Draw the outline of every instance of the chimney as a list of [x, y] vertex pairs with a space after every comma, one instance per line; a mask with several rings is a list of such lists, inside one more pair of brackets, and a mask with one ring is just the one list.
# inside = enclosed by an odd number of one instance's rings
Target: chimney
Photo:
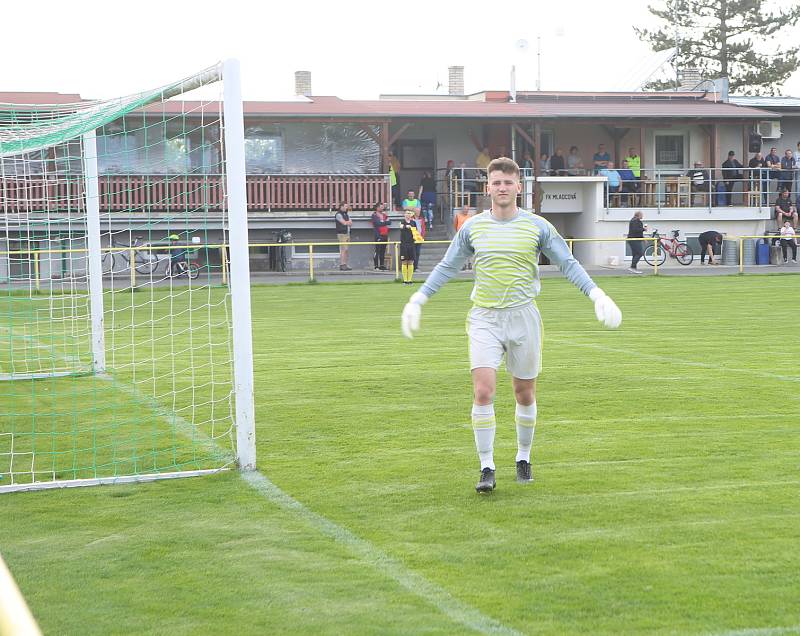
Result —
[[295, 95], [309, 96], [312, 94], [311, 79], [311, 75], [310, 71], [295, 71]]
[[702, 75], [700, 69], [692, 67], [688, 67], [681, 70], [679, 74], [680, 84], [678, 90], [686, 91], [690, 91], [696, 88], [702, 81]]
[[449, 95], [464, 95], [464, 66], [449, 66]]

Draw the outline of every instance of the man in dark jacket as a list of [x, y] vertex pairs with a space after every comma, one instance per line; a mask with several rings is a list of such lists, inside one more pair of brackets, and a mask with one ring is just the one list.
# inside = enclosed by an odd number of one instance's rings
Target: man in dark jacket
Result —
[[733, 206], [732, 196], [732, 192], [736, 182], [742, 179], [742, 170], [743, 166], [735, 157], [735, 153], [732, 149], [728, 154], [728, 159], [722, 165], [722, 176], [728, 196], [728, 205]]
[[635, 212], [633, 218], [629, 221], [628, 239], [640, 239], [638, 240], [628, 240], [630, 246], [632, 257], [631, 264], [629, 271], [636, 274], [643, 274], [637, 267], [638, 263], [643, 256], [644, 248], [644, 243], [643, 239], [645, 226], [642, 221], [643, 214], [640, 210]]
[[718, 244], [721, 245], [724, 237], [719, 232], [713, 231], [707, 231], [702, 233], [698, 236], [698, 240], [700, 248], [700, 253], [701, 265], [704, 264], [705, 257], [708, 256], [709, 265], [720, 264], [714, 261], [714, 246]]

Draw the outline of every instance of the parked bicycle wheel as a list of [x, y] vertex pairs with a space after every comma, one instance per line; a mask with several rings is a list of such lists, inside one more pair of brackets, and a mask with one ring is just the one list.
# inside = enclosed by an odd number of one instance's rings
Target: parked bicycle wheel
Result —
[[650, 243], [644, 250], [643, 258], [648, 265], [663, 265], [666, 260], [667, 253], [661, 245], [656, 248]]
[[200, 271], [199, 266], [194, 263], [189, 262], [187, 268], [186, 272], [189, 279], [197, 279], [199, 275]]
[[158, 257], [152, 252], [148, 250], [137, 250], [135, 254], [136, 264], [136, 270], [138, 273], [148, 275], [153, 273], [159, 263]]
[[693, 253], [691, 249], [686, 243], [678, 243], [675, 248], [675, 256], [679, 263], [683, 265], [688, 265], [692, 263], [693, 259]]

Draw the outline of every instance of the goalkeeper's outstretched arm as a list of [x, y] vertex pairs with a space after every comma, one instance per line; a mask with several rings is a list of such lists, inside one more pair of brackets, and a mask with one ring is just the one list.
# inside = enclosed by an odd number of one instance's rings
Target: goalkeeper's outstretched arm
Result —
[[594, 303], [596, 317], [606, 327], [612, 329], [619, 327], [622, 321], [622, 313], [610, 297], [597, 286], [580, 263], [571, 252], [567, 244], [551, 224], [546, 223], [546, 228], [542, 236], [541, 249], [551, 262], [557, 265], [566, 278], [582, 291]]
[[465, 223], [454, 238], [445, 255], [427, 278], [421, 289], [413, 294], [404, 308], [401, 318], [401, 328], [404, 335], [408, 338], [413, 338], [414, 333], [419, 330], [421, 318], [421, 308], [434, 293], [449, 280], [459, 272], [467, 258], [473, 254], [473, 249], [469, 241], [468, 233], [463, 230], [467, 227]]

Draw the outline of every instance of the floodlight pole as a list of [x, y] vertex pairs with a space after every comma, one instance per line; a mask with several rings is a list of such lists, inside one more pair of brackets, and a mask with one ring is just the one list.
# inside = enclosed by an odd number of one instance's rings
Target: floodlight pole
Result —
[[231, 59], [223, 62], [223, 116], [229, 238], [231, 263], [229, 276], [232, 298], [233, 341], [234, 349], [234, 383], [237, 441], [237, 462], [241, 471], [256, 470], [256, 450], [255, 446], [253, 358], [247, 208], [244, 147], [244, 127], [241, 91], [240, 66], [238, 60]]
[[83, 134], [83, 159], [85, 191], [85, 200], [87, 216], [87, 262], [88, 266], [91, 325], [91, 338], [94, 373], [104, 373], [106, 369], [104, 330], [104, 315], [102, 277], [102, 263], [100, 229], [99, 191], [96, 134], [95, 129]]

